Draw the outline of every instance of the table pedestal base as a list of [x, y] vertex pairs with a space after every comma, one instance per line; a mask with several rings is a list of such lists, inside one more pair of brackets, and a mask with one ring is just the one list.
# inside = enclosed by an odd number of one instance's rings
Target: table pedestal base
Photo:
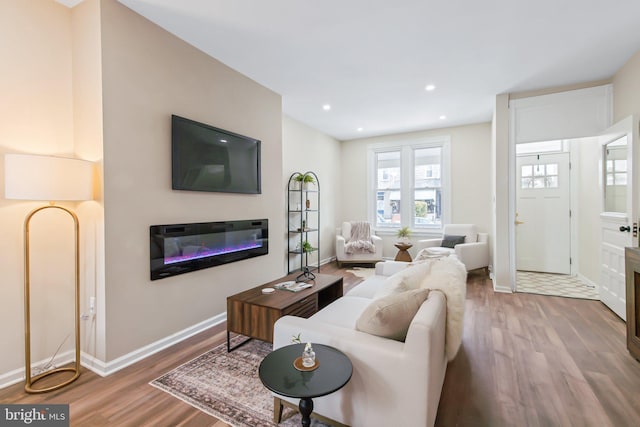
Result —
[[299, 407], [300, 412], [302, 416], [302, 427], [309, 427], [311, 423], [310, 416], [313, 411], [313, 402], [311, 398], [304, 398], [300, 400]]

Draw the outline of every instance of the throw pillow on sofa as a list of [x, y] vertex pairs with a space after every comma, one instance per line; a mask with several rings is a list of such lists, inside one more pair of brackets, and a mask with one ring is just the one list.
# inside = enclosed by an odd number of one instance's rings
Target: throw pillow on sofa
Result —
[[467, 236], [448, 235], [444, 235], [442, 240], [441, 247], [449, 248], [453, 248], [458, 244], [466, 243], [465, 242], [465, 237]]
[[362, 313], [356, 322], [356, 329], [370, 334], [400, 341], [404, 341], [406, 337], [411, 322], [422, 304], [427, 298], [429, 294], [429, 289], [416, 289], [394, 294], [381, 298], [373, 300]]

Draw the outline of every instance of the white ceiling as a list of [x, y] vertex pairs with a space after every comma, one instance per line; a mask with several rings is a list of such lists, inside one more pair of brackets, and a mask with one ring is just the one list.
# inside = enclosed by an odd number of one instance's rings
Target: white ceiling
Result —
[[[341, 140], [370, 136], [490, 121], [495, 94], [544, 88], [610, 78], [640, 47], [640, 0], [315, 0], [118, 0], [123, 4], [208, 54], [281, 95], [285, 114]], [[437, 85], [431, 93], [424, 90], [427, 84]], [[323, 111], [322, 104], [331, 104], [331, 111]]]

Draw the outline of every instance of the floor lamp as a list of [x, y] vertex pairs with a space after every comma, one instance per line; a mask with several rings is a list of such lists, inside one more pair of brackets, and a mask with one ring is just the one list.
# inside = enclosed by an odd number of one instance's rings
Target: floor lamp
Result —
[[[9, 199], [50, 201], [51, 204], [34, 209], [26, 216], [24, 225], [24, 305], [25, 347], [25, 391], [32, 393], [40, 393], [52, 391], [68, 385], [80, 376], [80, 317], [79, 224], [77, 215], [70, 209], [54, 204], [58, 201], [72, 201], [91, 200], [93, 187], [93, 167], [91, 162], [77, 159], [46, 156], [15, 154], [5, 154], [5, 198]], [[40, 212], [51, 209], [57, 209], [67, 213], [73, 218], [75, 243], [75, 362], [72, 366], [53, 369], [34, 376], [31, 375], [31, 344], [30, 247], [29, 227], [31, 219]], [[40, 388], [33, 387], [35, 382], [58, 372], [71, 372], [72, 376], [58, 383]]]

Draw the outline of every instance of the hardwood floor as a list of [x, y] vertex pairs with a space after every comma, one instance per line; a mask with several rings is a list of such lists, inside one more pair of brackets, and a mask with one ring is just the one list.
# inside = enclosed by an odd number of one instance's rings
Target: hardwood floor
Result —
[[[448, 367], [436, 422], [440, 426], [640, 426], [640, 363], [631, 357], [626, 350], [625, 324], [600, 302], [527, 294], [497, 294], [492, 291], [490, 280], [482, 273], [469, 273], [463, 344], [456, 358]], [[71, 426], [226, 426], [228, 425], [149, 385], [149, 381], [225, 341], [225, 329], [222, 325], [199, 334], [105, 378], [84, 369], [80, 379], [66, 388], [43, 395], [27, 395], [20, 384], [0, 390], [0, 403], [70, 403]], [[344, 274], [346, 290], [361, 280], [332, 264], [322, 268], [323, 273]]]
[[625, 323], [598, 301], [584, 300], [528, 294], [499, 294], [492, 292], [490, 280], [470, 273], [467, 283], [467, 299], [463, 345], [455, 360], [449, 364], [440, 403], [436, 425], [443, 426], [464, 425], [503, 426], [640, 426], [640, 363], [630, 356], [626, 348]]

